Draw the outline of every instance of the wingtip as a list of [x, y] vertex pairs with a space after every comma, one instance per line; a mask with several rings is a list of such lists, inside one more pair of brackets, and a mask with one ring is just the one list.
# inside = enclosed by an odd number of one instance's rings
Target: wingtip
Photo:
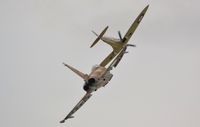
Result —
[[66, 120], [61, 120], [60, 123], [64, 123], [65, 121]]
[[64, 123], [65, 121], [65, 120], [69, 119], [74, 118], [74, 116], [70, 116], [60, 121], [60, 123]]
[[90, 48], [91, 48], [95, 45], [91, 45]]
[[146, 11], [149, 7], [149, 4], [145, 7]]
[[67, 64], [63, 62], [62, 64], [65, 66], [67, 66]]

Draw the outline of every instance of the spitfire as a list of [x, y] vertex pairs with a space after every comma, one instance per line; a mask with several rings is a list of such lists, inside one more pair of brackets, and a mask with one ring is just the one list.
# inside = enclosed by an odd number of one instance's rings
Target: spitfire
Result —
[[[142, 11], [135, 20], [131, 26], [128, 30], [124, 37], [123, 38], [119, 30], [119, 33], [118, 31], [119, 39], [108, 37], [104, 36], [108, 28], [108, 26], [104, 28], [102, 32], [99, 35], [93, 31], [93, 33], [97, 36], [96, 40], [92, 43], [91, 47], [93, 47], [95, 45], [101, 40], [106, 43], [110, 45], [113, 49], [113, 51], [98, 65], [93, 66], [90, 74], [86, 74], [82, 72], [67, 64], [63, 63], [63, 64], [75, 73], [84, 80], [83, 90], [87, 93], [84, 96], [78, 103], [69, 113], [64, 119], [60, 121], [60, 123], [64, 123], [65, 121], [66, 120], [70, 118], [74, 118], [73, 114], [91, 97], [93, 92], [98, 90], [98, 89], [107, 85], [112, 78], [113, 76], [110, 71], [117, 66], [123, 57], [126, 52], [127, 54], [127, 47], [135, 47], [135, 45], [129, 44], [128, 43], [129, 40], [135, 31], [139, 24], [143, 18], [149, 6], [148, 4]], [[106, 66], [109, 64], [109, 65], [107, 68]]]
[[[91, 46], [92, 48], [100, 39], [104, 42], [108, 44], [113, 48], [113, 52], [110, 53], [100, 64], [100, 66], [105, 66], [110, 62], [111, 62], [113, 58], [117, 55], [128, 42], [131, 37], [140, 23], [144, 16], [149, 6], [149, 5], [145, 7], [135, 20], [131, 26], [128, 30], [124, 37], [122, 38], [121, 32], [119, 30], [118, 32], [119, 38], [115, 38], [103, 36], [107, 30], [108, 28], [108, 26], [102, 31], [100, 35], [96, 34], [93, 30], [93, 33], [97, 36], [98, 36], [97, 38]], [[134, 47], [137, 45], [131, 45]]]

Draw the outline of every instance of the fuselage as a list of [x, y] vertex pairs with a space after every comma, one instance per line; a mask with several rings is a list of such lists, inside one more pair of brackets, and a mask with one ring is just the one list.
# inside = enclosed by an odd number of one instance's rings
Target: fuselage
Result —
[[106, 71], [106, 68], [104, 67], [98, 66], [100, 65], [95, 65], [92, 69], [91, 74], [90, 72], [88, 80], [85, 81], [83, 88], [86, 92], [93, 92], [100, 88], [105, 86], [111, 79], [114, 76], [109, 72], [111, 71]]
[[102, 36], [102, 40], [106, 43], [110, 45], [113, 49], [113, 50], [116, 54], [122, 49], [124, 45], [122, 41], [120, 39], [109, 37], [104, 36], [103, 38]]

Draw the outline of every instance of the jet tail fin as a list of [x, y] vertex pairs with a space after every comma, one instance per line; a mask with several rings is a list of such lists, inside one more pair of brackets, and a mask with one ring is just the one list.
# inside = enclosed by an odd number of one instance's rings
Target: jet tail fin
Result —
[[108, 26], [105, 28], [104, 29], [100, 34], [101, 35], [99, 35], [93, 31], [92, 31], [97, 37], [95, 41], [94, 41], [90, 47], [91, 48], [101, 39], [107, 30], [108, 28]]
[[65, 67], [66, 66], [67, 67], [79, 76], [85, 80], [89, 79], [88, 78], [88, 75], [83, 73], [78, 70], [67, 64], [63, 63]]

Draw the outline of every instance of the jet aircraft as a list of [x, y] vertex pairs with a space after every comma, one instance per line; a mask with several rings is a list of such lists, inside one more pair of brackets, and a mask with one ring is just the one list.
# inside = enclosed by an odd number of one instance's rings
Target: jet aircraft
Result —
[[[134, 47], [136, 45], [128, 44], [127, 44], [130, 38], [141, 21], [149, 6], [148, 4], [139, 15], [131, 26], [128, 31], [122, 39], [120, 32], [118, 32], [119, 34], [119, 38], [121, 39], [115, 39], [103, 36], [108, 28], [107, 26], [98, 36], [96, 33], [95, 33], [98, 37], [97, 38], [91, 46], [92, 48], [100, 39], [102, 40], [113, 47], [113, 51], [102, 61], [100, 65], [96, 65], [92, 67], [92, 70], [90, 74], [89, 75], [82, 72], [67, 64], [63, 63], [63, 64], [79, 76], [84, 80], [84, 83], [83, 88], [86, 92], [86, 94], [84, 96], [78, 103], [69, 113], [64, 119], [60, 121], [60, 123], [64, 123], [65, 121], [66, 120], [70, 118], [74, 118], [73, 114], [92, 96], [92, 93], [102, 87], [106, 86], [113, 76], [110, 72], [113, 68], [117, 66], [121, 60], [124, 54], [127, 53], [127, 47], [130, 46]], [[107, 68], [106, 66], [109, 62], [110, 64]]]

